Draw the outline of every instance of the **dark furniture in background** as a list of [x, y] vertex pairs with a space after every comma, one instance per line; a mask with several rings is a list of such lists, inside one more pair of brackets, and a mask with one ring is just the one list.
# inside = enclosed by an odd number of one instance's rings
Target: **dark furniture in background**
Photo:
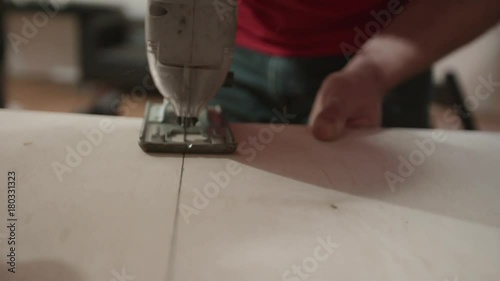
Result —
[[85, 81], [103, 81], [124, 91], [129, 91], [137, 86], [141, 86], [143, 78], [148, 74], [147, 67], [146, 48], [143, 22], [134, 23], [128, 20], [119, 10], [109, 9], [98, 10], [95, 6], [92, 13], [88, 17], [82, 18], [81, 41], [81, 62], [83, 70], [83, 75], [82, 79]]
[[106, 85], [110, 89], [86, 112], [93, 114], [118, 115], [116, 104], [123, 95], [131, 94], [145, 99], [149, 95], [159, 95], [150, 76], [147, 62], [144, 26], [144, 21], [132, 22], [118, 11], [107, 10], [101, 13], [95, 13], [90, 17], [85, 19], [85, 24], [82, 25], [81, 58], [83, 78], [83, 82], [95, 82]]
[[[131, 22], [118, 7], [112, 6], [72, 3], [71, 2], [65, 6], [57, 8], [50, 6], [51, 11], [57, 11], [56, 16], [60, 14], [69, 14], [77, 17], [79, 23], [81, 79], [80, 84], [97, 84], [104, 87], [99, 87], [107, 90], [92, 108], [83, 110], [88, 113], [116, 115], [116, 100], [129, 93], [138, 86], [149, 94], [159, 94], [151, 81], [144, 83], [145, 79], [149, 77], [149, 72], [147, 67], [146, 48], [144, 32], [144, 22]], [[6, 11], [28, 11], [35, 12], [44, 11], [41, 2], [34, 1], [20, 5], [7, 1], [6, 6]], [[50, 3], [49, 0], [43, 3]]]
[[463, 125], [463, 129], [472, 131], [479, 130], [473, 114], [465, 102], [466, 97], [464, 93], [460, 84], [459, 79], [457, 74], [453, 72], [448, 72], [443, 82], [434, 86], [434, 102], [438, 104], [446, 107], [450, 107], [459, 117]]

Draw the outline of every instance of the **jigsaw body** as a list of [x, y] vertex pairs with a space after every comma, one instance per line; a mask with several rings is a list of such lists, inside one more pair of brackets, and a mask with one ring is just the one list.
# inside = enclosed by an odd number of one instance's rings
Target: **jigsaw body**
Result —
[[237, 148], [227, 123], [223, 119], [220, 108], [207, 107], [208, 101], [213, 98], [225, 82], [231, 64], [237, 27], [237, 8], [227, 12], [226, 17], [222, 21], [212, 0], [149, 0], [149, 12], [146, 19], [147, 54], [149, 66], [156, 86], [164, 98], [164, 104], [148, 104], [139, 143], [146, 152], [209, 153], [231, 153]]

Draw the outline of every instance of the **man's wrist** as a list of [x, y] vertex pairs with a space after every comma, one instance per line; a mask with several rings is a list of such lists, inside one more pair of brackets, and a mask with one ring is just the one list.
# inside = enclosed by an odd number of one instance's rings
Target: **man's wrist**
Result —
[[346, 66], [342, 71], [351, 78], [352, 76], [356, 83], [363, 83], [366, 85], [370, 85], [370, 87], [374, 87], [375, 92], [380, 93], [383, 97], [389, 92], [392, 87], [383, 70], [383, 66], [381, 66], [371, 59], [365, 55], [360, 53], [360, 54], [355, 56]]

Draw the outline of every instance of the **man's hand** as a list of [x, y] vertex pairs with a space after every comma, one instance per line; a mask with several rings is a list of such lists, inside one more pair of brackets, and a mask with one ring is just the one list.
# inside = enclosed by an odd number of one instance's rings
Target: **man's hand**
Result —
[[382, 118], [382, 106], [383, 98], [387, 90], [384, 86], [384, 84], [374, 71], [370, 72], [366, 69], [355, 71], [348, 69], [339, 72], [330, 74], [324, 81], [317, 95], [310, 117], [310, 126], [315, 137], [320, 140], [325, 141], [331, 141], [341, 137], [345, 130], [349, 128], [367, 128], [380, 127]]
[[424, 70], [430, 66], [436, 61], [455, 49], [472, 40], [499, 21], [500, 9], [500, 0], [442, 0], [438, 1], [428, 0], [421, 0], [408, 3], [403, 13], [394, 19], [389, 26], [366, 42], [342, 72], [332, 74], [326, 78], [319, 92], [310, 117], [310, 125], [316, 138], [327, 141], [339, 138], [347, 127], [376, 127], [381, 125], [381, 106], [384, 94], [389, 90]]

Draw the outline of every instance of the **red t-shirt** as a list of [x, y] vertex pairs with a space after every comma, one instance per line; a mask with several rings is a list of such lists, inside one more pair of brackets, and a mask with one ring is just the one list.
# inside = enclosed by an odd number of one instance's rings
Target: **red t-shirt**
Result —
[[342, 55], [349, 51], [350, 47], [359, 48], [366, 39], [373, 33], [382, 29], [384, 25], [390, 22], [389, 16], [393, 18], [402, 11], [402, 0], [358, 0], [354, 1], [344, 0], [239, 0], [239, 7], [237, 44], [250, 49], [272, 55], [283, 56], [317, 56]]

